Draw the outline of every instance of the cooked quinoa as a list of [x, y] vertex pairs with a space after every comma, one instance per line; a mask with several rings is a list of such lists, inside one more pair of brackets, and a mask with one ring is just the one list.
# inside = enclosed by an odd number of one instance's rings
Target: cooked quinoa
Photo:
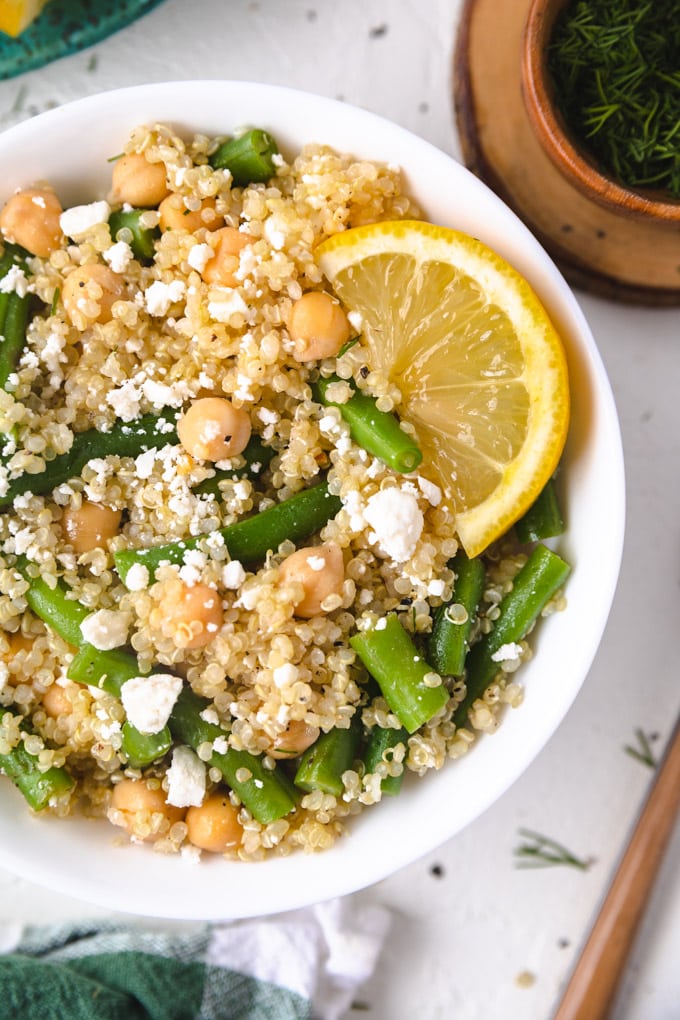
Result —
[[[419, 216], [394, 166], [359, 160], [314, 143], [289, 160], [278, 154], [270, 181], [235, 187], [230, 172], [208, 162], [218, 142], [202, 135], [184, 140], [163, 124], [135, 129], [124, 148], [162, 171], [165, 189], [191, 229], [176, 220], [157, 232], [152, 259], [135, 258], [125, 228], [113, 238], [108, 215], [123, 204], [115, 194], [83, 196], [84, 209], [67, 210], [61, 221], [65, 235], [48, 255], [30, 255], [10, 286], [37, 298], [23, 351], [0, 396], [0, 432], [6, 436], [0, 479], [0, 495], [21, 474], [37, 475], [85, 430], [104, 430], [173, 408], [181, 418], [193, 401], [220, 398], [242, 413], [270, 459], [243, 473], [241, 453], [216, 463], [231, 470], [213, 493], [196, 490], [215, 475], [215, 462], [195, 456], [177, 441], [128, 456], [93, 457], [78, 474], [42, 496], [24, 491], [0, 515], [0, 707], [0, 756], [22, 744], [43, 769], [66, 767], [76, 785], [50, 800], [42, 814], [108, 816], [114, 839], [150, 840], [160, 851], [199, 854], [186, 814], [214, 794], [231, 806], [236, 835], [220, 851], [242, 860], [328, 848], [361, 810], [380, 801], [382, 780], [405, 773], [407, 783], [467, 752], [479, 733], [494, 731], [506, 706], [519, 706], [523, 694], [514, 672], [532, 654], [525, 639], [499, 659], [498, 675], [470, 712], [469, 725], [456, 727], [452, 717], [465, 692], [464, 680], [429, 675], [432, 686], [446, 684], [450, 698], [441, 711], [393, 749], [371, 773], [356, 760], [342, 775], [342, 794], [300, 790], [296, 809], [271, 822], [258, 822], [210, 761], [213, 750], [240, 749], [293, 776], [304, 743], [360, 718], [365, 735], [376, 727], [400, 729], [401, 722], [371, 683], [349, 640], [395, 611], [417, 645], [427, 638], [437, 608], [452, 599], [455, 521], [426, 471], [400, 475], [354, 442], [338, 408], [316, 402], [312, 385], [319, 376], [338, 375], [334, 400], [346, 400], [349, 381], [377, 399], [379, 409], [399, 412], [400, 394], [369, 364], [358, 321], [347, 311], [353, 341], [336, 356], [302, 360], [289, 328], [295, 303], [306, 293], [330, 291], [315, 261], [315, 246], [330, 235], [361, 224]], [[148, 766], [132, 768], [123, 750], [124, 700], [67, 677], [75, 649], [27, 606], [28, 572], [52, 587], [59, 583], [89, 614], [82, 633], [100, 648], [123, 648], [137, 657], [140, 678], [177, 677], [208, 703], [205, 719], [224, 728], [224, 736], [191, 750], [174, 747]], [[325, 479], [341, 508], [316, 534], [301, 542], [285, 541], [255, 565], [231, 559], [219, 530], [290, 498]], [[301, 582], [282, 565], [302, 546], [320, 549], [306, 563], [322, 572], [324, 548], [340, 549], [340, 580], [312, 614], [300, 616]], [[486, 585], [470, 640], [489, 630], [526, 554], [501, 543], [487, 557]], [[408, 495], [421, 530], [389, 536], [380, 520], [369, 523], [371, 498], [392, 488]], [[123, 583], [114, 563], [114, 554], [190, 538], [199, 540], [180, 563], [132, 567]], [[116, 280], [108, 321], [99, 321], [102, 289], [88, 290], [67, 310], [71, 274], [94, 265], [106, 267]], [[214, 593], [219, 619], [202, 637], [181, 623], [173, 607], [205, 590]], [[206, 273], [222, 227], [236, 228], [247, 240], [232, 259], [229, 285]], [[82, 508], [107, 507], [114, 532], [83, 550], [73, 538]], [[156, 796], [136, 807], [117, 803], [114, 791], [133, 780]], [[143, 214], [143, 226], [154, 231], [161, 219], [157, 202]], [[279, 753], [295, 735], [302, 743], [286, 762]]]

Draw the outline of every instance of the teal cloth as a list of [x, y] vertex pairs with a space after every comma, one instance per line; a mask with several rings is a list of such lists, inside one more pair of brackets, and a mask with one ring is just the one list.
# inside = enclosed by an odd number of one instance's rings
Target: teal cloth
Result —
[[191, 1020], [311, 1020], [311, 1003], [299, 994], [268, 981], [256, 979], [208, 961], [213, 931], [205, 924], [184, 932], [153, 931], [113, 925], [104, 927], [62, 926], [55, 928], [28, 928], [12, 953], [0, 957], [0, 1020]]
[[18, 38], [12, 38], [0, 32], [0, 79], [7, 79], [45, 65], [59, 58], [75, 53], [104, 39], [160, 4], [163, 0], [68, 0], [51, 0], [41, 13]]

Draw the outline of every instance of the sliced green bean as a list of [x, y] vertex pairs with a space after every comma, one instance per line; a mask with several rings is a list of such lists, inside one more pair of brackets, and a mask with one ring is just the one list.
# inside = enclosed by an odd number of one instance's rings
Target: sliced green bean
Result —
[[40, 577], [31, 576], [28, 561], [22, 558], [17, 564], [17, 568], [29, 583], [29, 587], [25, 594], [29, 608], [53, 630], [69, 644], [78, 647], [83, 643], [81, 625], [85, 618], [90, 615], [90, 611], [70, 595], [70, 590], [59, 580], [53, 589]]
[[435, 611], [432, 631], [428, 641], [428, 659], [436, 671], [447, 676], [459, 676], [463, 671], [468, 650], [470, 633], [475, 619], [485, 580], [485, 568], [480, 558], [468, 558], [461, 550], [449, 565], [455, 574], [455, 585], [451, 599]]
[[[51, 766], [46, 771], [40, 768], [38, 756], [28, 753], [22, 739], [20, 742], [6, 754], [0, 754], [0, 770], [12, 781], [22, 794], [30, 807], [39, 812], [47, 807], [51, 799], [67, 792], [74, 786], [74, 780], [64, 767]], [[0, 716], [4, 716], [5, 712], [0, 712]]]
[[481, 697], [500, 669], [497, 654], [504, 645], [519, 642], [525, 637], [545, 606], [566, 581], [571, 568], [561, 557], [543, 545], [537, 545], [514, 579], [512, 589], [502, 600], [499, 606], [500, 613], [491, 631], [486, 634], [471, 648], [466, 661], [466, 696], [454, 713], [454, 722], [460, 727], [466, 724], [469, 709], [476, 700]]
[[261, 438], [256, 435], [252, 435], [246, 447], [238, 457], [243, 459], [243, 463], [236, 468], [224, 469], [215, 469], [213, 475], [193, 487], [192, 491], [196, 496], [211, 495], [219, 499], [221, 495], [220, 482], [250, 475], [256, 477], [260, 476], [269, 464], [275, 453], [274, 449], [263, 444]]
[[430, 687], [425, 679], [436, 672], [423, 658], [394, 612], [382, 619], [376, 628], [358, 633], [350, 638], [350, 643], [368, 671], [376, 680], [389, 707], [409, 733], [413, 733], [437, 714], [447, 703], [449, 696], [446, 686], [442, 683]]
[[294, 780], [296, 786], [307, 792], [318, 790], [339, 797], [343, 794], [344, 788], [342, 777], [345, 772], [351, 769], [356, 759], [362, 734], [362, 730], [359, 713], [355, 713], [348, 728], [335, 728], [319, 736], [313, 745], [303, 753]]
[[[5, 389], [10, 376], [15, 371], [18, 360], [26, 342], [26, 331], [29, 313], [29, 304], [30, 298], [29, 294], [21, 295], [14, 291], [2, 291], [0, 295], [0, 388]], [[0, 260], [0, 278], [5, 277], [14, 266], [24, 269], [27, 253], [17, 245], [6, 245]]]
[[[408, 731], [403, 727], [396, 729], [385, 727], [375, 726], [371, 731], [364, 756], [365, 773], [374, 773], [379, 765], [387, 763], [391, 758], [390, 752], [401, 743], [408, 751]], [[381, 781], [381, 790], [383, 795], [394, 796], [400, 792], [404, 773], [403, 772], [397, 776], [386, 775]]]
[[121, 697], [121, 690], [125, 682], [142, 674], [136, 656], [122, 649], [100, 650], [87, 643], [83, 643], [67, 668], [67, 677], [80, 684], [98, 688], [117, 698]]
[[[268, 824], [290, 813], [296, 807], [296, 794], [291, 783], [279, 768], [267, 769], [262, 756], [256, 756], [245, 750], [237, 750], [229, 747], [225, 750], [213, 750], [207, 762], [210, 767], [216, 767], [255, 819], [263, 824]], [[169, 722], [170, 729], [175, 740], [191, 747], [197, 752], [202, 745], [213, 744], [218, 739], [225, 740], [225, 731], [218, 725], [207, 721], [201, 716], [211, 703], [185, 685], [174, 707]]]
[[279, 152], [278, 145], [272, 136], [265, 130], [254, 128], [239, 136], [231, 138], [222, 143], [210, 157], [210, 165], [217, 169], [228, 169], [231, 173], [233, 185], [239, 187], [254, 183], [268, 181], [275, 173], [275, 158]]
[[149, 262], [153, 259], [155, 252], [155, 242], [160, 235], [159, 227], [151, 228], [143, 225], [142, 218], [149, 210], [143, 209], [126, 210], [120, 209], [111, 213], [108, 222], [112, 239], [115, 241], [119, 239], [118, 235], [122, 231], [129, 232], [122, 236], [127, 240], [135, 258], [142, 262]]
[[519, 542], [525, 544], [540, 541], [563, 534], [565, 526], [556, 490], [554, 479], [550, 479], [533, 504], [515, 524], [515, 533]]
[[[277, 550], [284, 540], [296, 541], [317, 533], [341, 508], [341, 500], [330, 493], [326, 483], [319, 483], [251, 517], [218, 530], [232, 559], [249, 564], [265, 558], [268, 552]], [[115, 565], [123, 583], [132, 566], [139, 564], [146, 566], [151, 576], [162, 563], [182, 564], [187, 551], [194, 549], [205, 540], [205, 535], [190, 538], [145, 549], [123, 550], [114, 554]]]
[[158, 414], [145, 415], [128, 423], [118, 421], [107, 431], [93, 429], [75, 434], [71, 449], [47, 462], [43, 471], [34, 474], [25, 473], [10, 481], [6, 491], [0, 498], [0, 509], [9, 507], [17, 495], [29, 492], [39, 495], [50, 492], [57, 486], [81, 474], [86, 464], [93, 459], [116, 455], [123, 457], [135, 457], [150, 449], [178, 443], [176, 423], [180, 413], [175, 409], [168, 409]]
[[343, 381], [333, 376], [318, 380], [314, 387], [315, 398], [324, 405], [338, 408], [342, 417], [349, 426], [351, 436], [356, 443], [399, 473], [408, 473], [414, 471], [422, 461], [422, 452], [413, 438], [402, 429], [396, 415], [378, 410], [375, 398], [356, 390], [346, 403], [338, 403], [328, 399], [328, 390], [331, 385]]
[[127, 720], [122, 727], [122, 739], [121, 748], [130, 766], [137, 768], [142, 768], [162, 758], [170, 749], [172, 745], [172, 738], [169, 727], [165, 727], [157, 733], [150, 734], [142, 733]]

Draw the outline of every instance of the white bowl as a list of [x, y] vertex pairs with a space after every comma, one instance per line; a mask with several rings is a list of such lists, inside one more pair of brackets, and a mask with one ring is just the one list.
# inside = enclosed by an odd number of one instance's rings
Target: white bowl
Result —
[[572, 425], [563, 463], [564, 501], [568, 529], [558, 548], [574, 568], [567, 587], [568, 609], [541, 622], [535, 634], [535, 657], [521, 669], [527, 696], [520, 709], [507, 713], [496, 735], [482, 738], [466, 757], [405, 786], [400, 795], [364, 812], [332, 850], [317, 855], [299, 854], [255, 864], [233, 863], [206, 855], [199, 865], [140, 846], [115, 846], [119, 833], [107, 823], [76, 819], [64, 821], [33, 816], [9, 781], [0, 781], [0, 865], [31, 881], [111, 909], [151, 916], [196, 919], [248, 917], [286, 910], [346, 894], [376, 882], [452, 838], [499, 798], [537, 756], [566, 714], [585, 679], [602, 636], [618, 579], [624, 528], [624, 472], [619, 428], [610, 386], [590, 330], [569, 287], [543, 249], [514, 214], [489, 189], [453, 159], [407, 131], [359, 108], [289, 89], [251, 83], [186, 81], [127, 88], [71, 103], [23, 123], [0, 135], [1, 201], [15, 188], [43, 178], [52, 182], [64, 203], [79, 203], [103, 197], [110, 179], [110, 159], [136, 124], [164, 120], [185, 133], [223, 134], [247, 124], [270, 129], [284, 152], [293, 153], [305, 142], [318, 141], [366, 158], [397, 163], [404, 169], [408, 189], [430, 220], [472, 233], [497, 250], [530, 280], [564, 338], [570, 365], [573, 405]]

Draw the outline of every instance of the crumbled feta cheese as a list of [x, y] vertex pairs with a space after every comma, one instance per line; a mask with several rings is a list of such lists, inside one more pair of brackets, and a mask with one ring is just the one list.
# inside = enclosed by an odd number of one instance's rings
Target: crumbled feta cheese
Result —
[[28, 282], [24, 270], [20, 267], [16, 265], [12, 265], [6, 274], [0, 280], [0, 292], [5, 293], [15, 292], [20, 297], [24, 297], [28, 289]]
[[164, 728], [184, 683], [180, 677], [169, 674], [158, 673], [143, 677], [134, 677], [126, 681], [121, 687], [121, 700], [129, 722], [142, 733], [149, 734], [157, 733]]
[[273, 669], [273, 676], [274, 684], [279, 688], [293, 684], [298, 678], [299, 672], [297, 667], [291, 663], [286, 663]]
[[115, 273], [121, 274], [125, 272], [129, 264], [133, 260], [134, 255], [130, 246], [127, 242], [121, 240], [116, 242], [108, 249], [102, 253], [104, 259]]
[[127, 640], [129, 628], [132, 621], [131, 614], [122, 611], [102, 609], [91, 614], [84, 619], [81, 625], [81, 633], [84, 640], [99, 650], [109, 650], [125, 644]]
[[179, 301], [185, 296], [186, 290], [184, 282], [180, 280], [174, 280], [169, 283], [161, 281], [155, 281], [144, 291], [145, 306], [151, 316], [163, 316], [167, 314], [171, 305]]
[[418, 475], [417, 480], [418, 486], [425, 497], [432, 506], [436, 507], [441, 503], [442, 495], [441, 489], [439, 487], [422, 476]]
[[193, 245], [190, 251], [187, 260], [191, 267], [200, 273], [202, 273], [207, 263], [215, 254], [214, 250], [210, 244], [203, 243]]
[[171, 764], [166, 773], [168, 784], [167, 804], [179, 807], [200, 806], [204, 798], [206, 790], [206, 778], [207, 772], [205, 763], [198, 757], [192, 749], [184, 745], [180, 745], [174, 749]]
[[65, 210], [60, 217], [60, 227], [64, 235], [75, 240], [85, 236], [92, 227], [98, 224], [107, 222], [111, 212], [109, 204], [105, 201], [99, 201], [84, 205], [75, 206]]
[[397, 562], [404, 562], [413, 555], [424, 526], [424, 518], [415, 495], [395, 487], [391, 487], [379, 491], [369, 498], [364, 513], [365, 520], [373, 529], [375, 541], [383, 554]]
[[211, 723], [214, 725], [220, 725], [220, 720], [217, 711], [211, 706], [210, 706], [199, 713], [201, 718], [206, 722]]
[[440, 579], [434, 579], [429, 582], [427, 590], [429, 595], [435, 597], [441, 597], [444, 593], [446, 586], [444, 581]]
[[135, 457], [135, 474], [140, 479], [145, 480], [151, 477], [156, 460], [157, 451], [154, 447]]
[[246, 578], [246, 573], [241, 563], [237, 560], [232, 560], [225, 564], [222, 570], [222, 582], [225, 588], [233, 590], [238, 589]]
[[216, 294], [208, 303], [208, 315], [217, 322], [228, 323], [233, 315], [243, 315], [248, 312], [248, 306], [240, 293], [236, 290], [227, 290], [226, 288], [217, 296]]
[[138, 387], [133, 380], [126, 380], [119, 388], [111, 390], [107, 395], [107, 401], [113, 409], [117, 417], [127, 423], [140, 415], [140, 407], [141, 393]]
[[149, 586], [150, 578], [148, 567], [140, 563], [136, 563], [131, 566], [127, 572], [125, 581], [127, 589], [134, 592], [144, 590]]
[[522, 650], [521, 646], [513, 641], [500, 646], [496, 652], [492, 654], [491, 659], [495, 662], [501, 662], [517, 660], [521, 656]]

